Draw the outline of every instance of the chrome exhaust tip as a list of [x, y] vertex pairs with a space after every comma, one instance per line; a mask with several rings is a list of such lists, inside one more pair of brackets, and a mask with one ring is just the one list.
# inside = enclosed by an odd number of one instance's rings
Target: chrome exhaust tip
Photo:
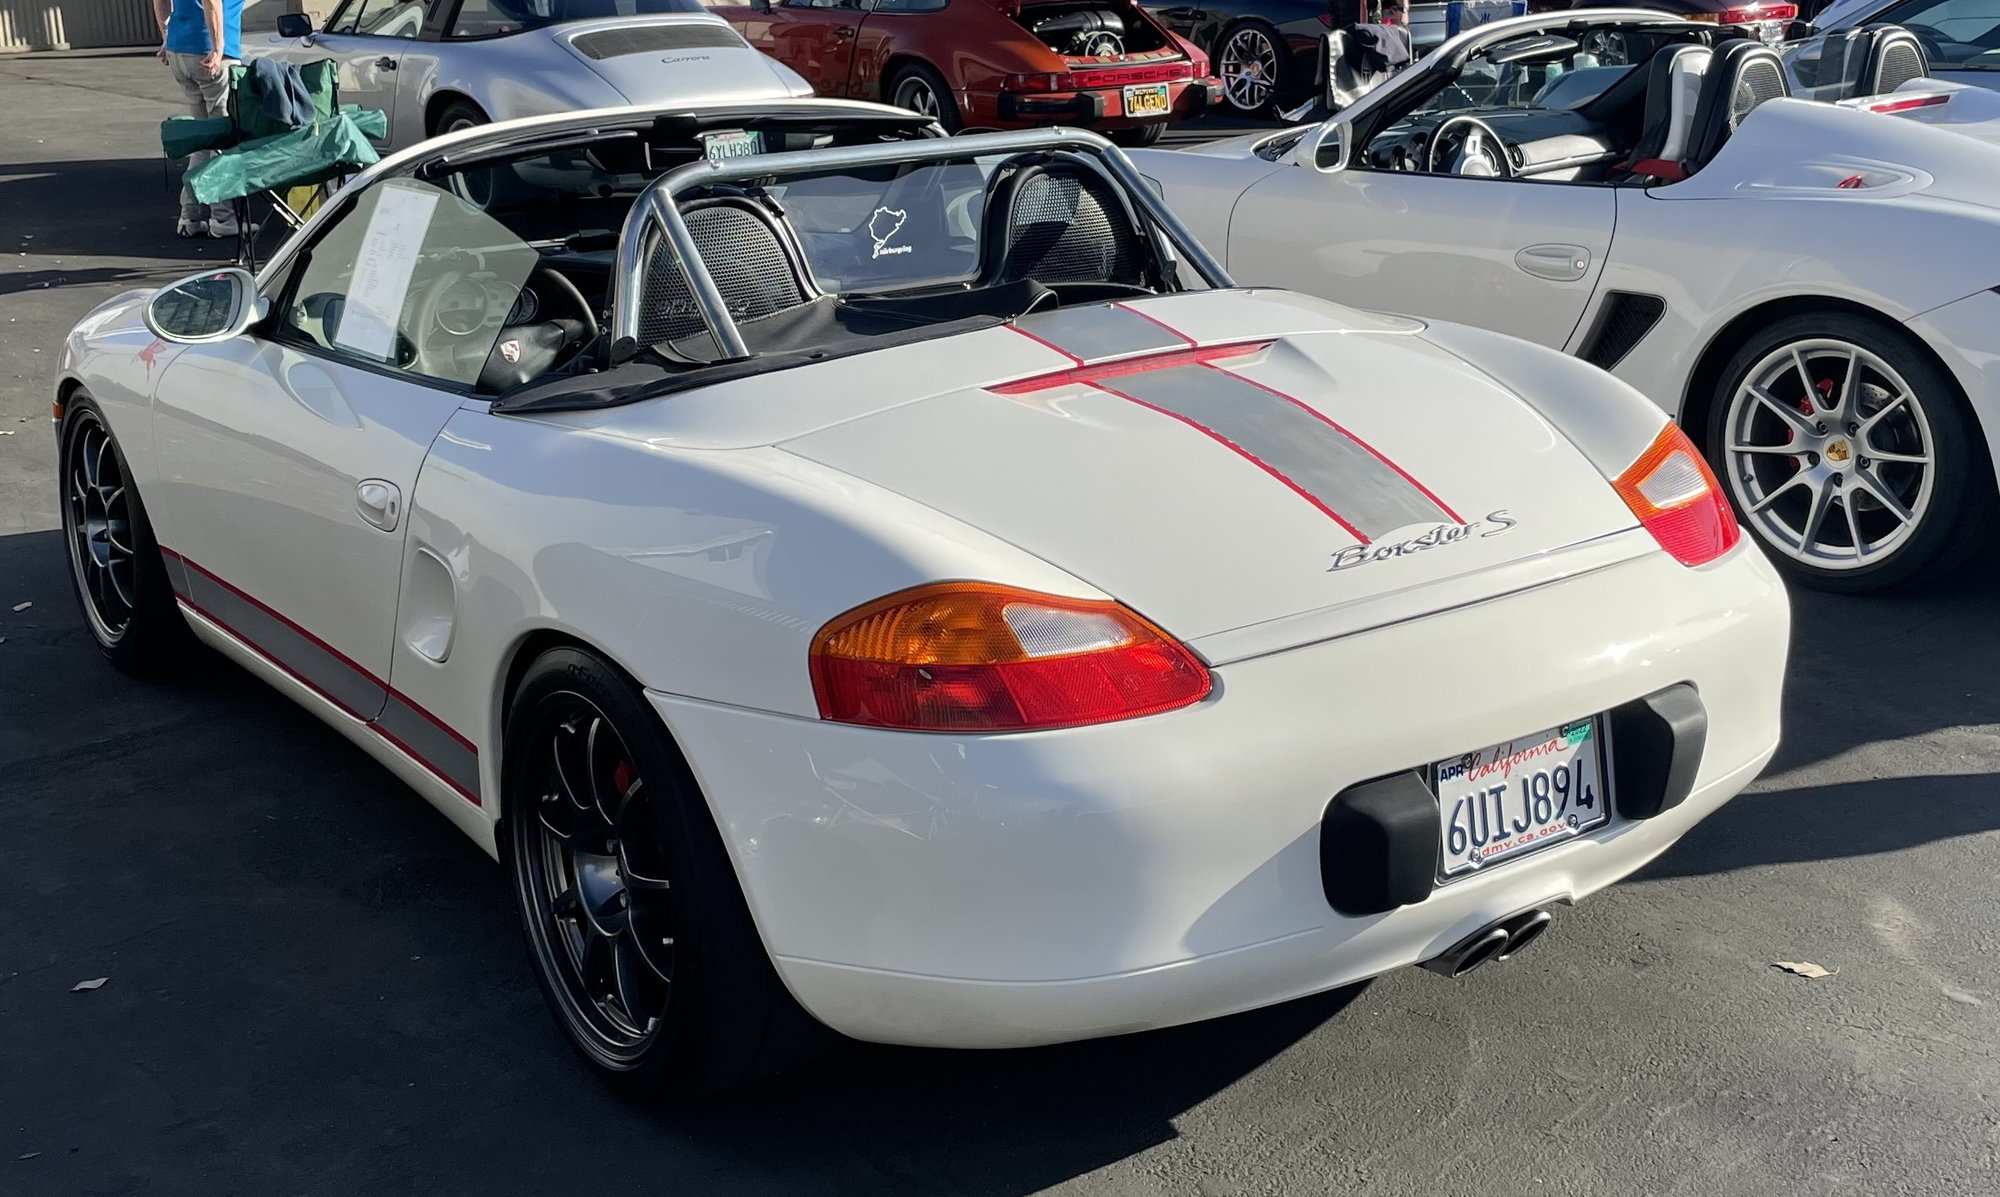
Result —
[[1468, 937], [1437, 957], [1421, 962], [1421, 968], [1453, 978], [1461, 977], [1486, 963], [1503, 955], [1508, 947], [1509, 937], [1505, 927], [1498, 925], [1492, 925]]
[[1508, 940], [1504, 950], [1496, 959], [1505, 960], [1519, 954], [1521, 950], [1542, 936], [1552, 923], [1552, 915], [1545, 909], [1537, 909], [1516, 917], [1503, 925], [1508, 935]]
[[1420, 967], [1438, 974], [1454, 978], [1462, 977], [1490, 961], [1509, 959], [1544, 934], [1553, 920], [1547, 908], [1537, 908], [1488, 925], [1463, 939], [1436, 957], [1420, 962]]

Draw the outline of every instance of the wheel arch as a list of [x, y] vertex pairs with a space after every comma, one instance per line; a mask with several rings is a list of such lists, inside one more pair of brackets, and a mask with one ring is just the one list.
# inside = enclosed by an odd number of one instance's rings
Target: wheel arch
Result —
[[610, 664], [636, 688], [643, 689], [632, 670], [615, 654], [587, 638], [567, 628], [542, 626], [530, 629], [518, 635], [502, 655], [488, 734], [497, 750], [493, 810], [497, 835], [508, 814], [508, 804], [505, 789], [508, 746], [505, 733], [510, 708], [528, 670], [542, 655], [554, 649], [568, 647], [588, 652]]
[[913, 66], [926, 67], [942, 76], [948, 89], [952, 88], [952, 81], [939, 66], [921, 54], [900, 48], [893, 51], [883, 62], [881, 69], [874, 82], [876, 95], [855, 98], [875, 100], [890, 104], [892, 84], [902, 72]]
[[1717, 387], [1729, 363], [1746, 339], [1761, 329], [1786, 318], [1816, 312], [1840, 313], [1867, 319], [1902, 332], [1910, 342], [1918, 346], [1962, 392], [1962, 383], [1926, 340], [1903, 327], [1902, 323], [1878, 309], [1856, 301], [1822, 295], [1793, 295], [1763, 301], [1735, 315], [1711, 336], [1702, 348], [1684, 386], [1676, 420], [1699, 443], [1705, 443]]
[[425, 101], [424, 118], [424, 128], [427, 136], [434, 136], [439, 132], [438, 124], [445, 109], [455, 103], [466, 103], [492, 119], [492, 114], [470, 95], [462, 91], [447, 87], [436, 91]]

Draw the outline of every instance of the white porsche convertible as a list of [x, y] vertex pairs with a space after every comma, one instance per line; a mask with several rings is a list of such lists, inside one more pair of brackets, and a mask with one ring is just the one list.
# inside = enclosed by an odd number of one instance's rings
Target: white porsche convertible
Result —
[[826, 1026], [867, 1040], [980, 1048], [1053, 1042], [1197, 1020], [1330, 988], [1419, 961], [1452, 975], [1523, 948], [1565, 904], [1634, 871], [1747, 784], [1774, 751], [1789, 620], [1784, 589], [1682, 434], [1630, 388], [1556, 353], [1489, 334], [1359, 313], [1288, 293], [1237, 289], [1107, 141], [1087, 133], [1036, 131], [944, 139], [921, 116], [872, 105], [807, 99], [791, 105], [602, 111], [489, 126], [428, 142], [366, 171], [255, 277], [225, 269], [108, 302], [72, 333], [55, 397], [67, 542], [83, 611], [106, 655], [125, 667], [169, 662], [187, 629], [341, 730], [507, 863], [539, 981], [568, 1036], [599, 1074], [637, 1092], [712, 1088], [770, 1068]]
[[1245, 283], [1283, 286], [1357, 305], [1474, 325], [1559, 348], [1611, 371], [1675, 416], [1706, 451], [1749, 527], [1794, 579], [1831, 590], [1877, 590], [1943, 573], [1988, 547], [2000, 518], [1994, 466], [2000, 455], [2000, 250], [2000, 146], [1946, 130], [1959, 88], [1925, 81], [1921, 45], [1901, 29], [1870, 29], [1800, 54], [1817, 102], [1792, 98], [1781, 56], [1758, 43], [1646, 10], [1575, 9], [1493, 23], [1468, 32], [1323, 124], [1134, 158], [1199, 235]]

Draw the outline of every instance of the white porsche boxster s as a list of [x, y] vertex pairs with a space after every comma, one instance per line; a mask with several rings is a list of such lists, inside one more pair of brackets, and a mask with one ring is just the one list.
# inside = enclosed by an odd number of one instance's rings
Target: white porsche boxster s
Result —
[[1988, 548], [2000, 519], [1994, 464], [2000, 459], [2000, 146], [1947, 129], [1954, 85], [1925, 82], [1921, 44], [1901, 29], [1867, 29], [1807, 55], [1816, 101], [1786, 97], [1789, 76], [1777, 51], [1708, 26], [1643, 10], [1574, 9], [1492, 23], [1468, 32], [1322, 124], [1134, 158], [1190, 226], [1243, 282], [1286, 287], [1361, 306], [1475, 325], [1559, 348], [1611, 371], [1678, 418], [1724, 480], [1745, 523], [1793, 579], [1833, 590], [1879, 590], [1946, 572]]
[[1633, 872], [1740, 790], [1774, 751], [1789, 620], [1784, 589], [1688, 441], [1642, 396], [1567, 356], [1488, 333], [1363, 314], [1282, 292], [1237, 289], [1110, 143], [1086, 132], [1034, 131], [944, 139], [921, 116], [873, 105], [807, 99], [792, 104], [601, 111], [488, 126], [432, 141], [372, 167], [294, 237], [259, 278], [225, 269], [108, 302], [69, 337], [55, 400], [66, 541], [88, 626], [116, 664], [168, 664], [187, 628], [358, 743], [507, 865], [537, 976], [566, 1034], [600, 1075], [634, 1092], [706, 1090], [769, 1069], [827, 1027], [868, 1040], [981, 1048], [1052, 1042], [1183, 1023], [1335, 987], [1416, 962], [1453, 975], [1521, 949], [1567, 903]]

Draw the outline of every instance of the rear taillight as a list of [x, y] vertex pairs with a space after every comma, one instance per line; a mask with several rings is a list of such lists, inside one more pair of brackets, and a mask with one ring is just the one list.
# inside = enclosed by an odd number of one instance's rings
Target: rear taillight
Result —
[[1194, 78], [1193, 62], [1184, 59], [1122, 66], [1076, 69], [1060, 73], [1009, 74], [1002, 79], [1001, 90], [1005, 92], [1035, 94], [1104, 89], [1151, 82], [1182, 82]]
[[1211, 693], [1211, 675], [1187, 648], [1135, 613], [1115, 602], [1073, 599], [987, 583], [955, 582], [922, 586], [886, 597], [835, 618], [815, 636], [810, 652], [811, 675], [820, 715], [830, 721], [912, 730], [994, 732], [1068, 727], [1133, 718], [1192, 705]]
[[1686, 14], [1686, 20], [1727, 25], [1759, 23], [1770, 21], [1789, 21], [1796, 18], [1798, 11], [1797, 4], [1768, 4], [1736, 7], [1717, 12]]
[[1677, 425], [1668, 424], [1648, 449], [1612, 483], [1618, 494], [1662, 547], [1684, 565], [1693, 566], [1712, 561], [1733, 547], [1740, 538], [1741, 531], [1722, 489], [1698, 450]]

